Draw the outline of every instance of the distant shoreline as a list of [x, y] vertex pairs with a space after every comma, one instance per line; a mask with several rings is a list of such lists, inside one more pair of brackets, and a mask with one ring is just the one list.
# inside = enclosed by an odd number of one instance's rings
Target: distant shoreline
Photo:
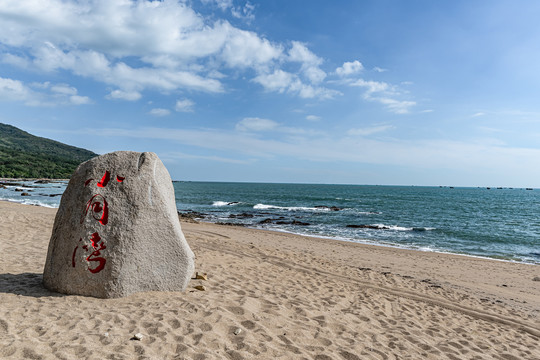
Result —
[[0, 181], [14, 181], [12, 182], [21, 181], [44, 181], [49, 182], [64, 181], [68, 181], [71, 179], [59, 179], [39, 178], [0, 178]]

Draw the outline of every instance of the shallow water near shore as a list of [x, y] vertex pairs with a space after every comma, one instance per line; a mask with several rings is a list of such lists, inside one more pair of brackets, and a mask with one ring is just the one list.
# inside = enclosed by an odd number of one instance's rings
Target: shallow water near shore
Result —
[[[359, 242], [429, 251], [438, 251], [529, 263], [540, 264], [540, 190], [516, 189], [388, 186], [238, 183], [202, 182], [174, 182], [177, 210], [204, 221], [230, 224]], [[39, 183], [32, 181], [18, 181], [0, 188], [0, 199], [41, 206], [58, 207], [62, 193], [67, 185], [66, 181]], [[25, 191], [29, 196], [20, 196]]]
[[291, 232], [298, 234], [329, 237], [344, 240], [402, 247], [426, 251], [439, 251], [540, 264], [540, 194], [539, 190], [432, 187], [280, 184], [186, 182], [175, 182], [177, 208], [182, 212], [190, 210], [202, 213], [205, 221], [239, 224], [252, 227]]

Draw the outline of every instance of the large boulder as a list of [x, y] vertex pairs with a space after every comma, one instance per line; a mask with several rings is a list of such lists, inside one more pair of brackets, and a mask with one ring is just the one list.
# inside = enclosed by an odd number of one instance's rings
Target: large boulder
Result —
[[194, 255], [182, 233], [176, 209], [174, 191], [170, 175], [156, 154], [148, 152], [143, 153], [120, 151], [97, 157], [83, 163], [75, 170], [64, 193], [56, 216], [52, 235], [50, 240], [43, 278], [46, 287], [57, 292], [106, 298], [122, 297], [136, 292], [147, 291], [184, 291], [194, 271]]

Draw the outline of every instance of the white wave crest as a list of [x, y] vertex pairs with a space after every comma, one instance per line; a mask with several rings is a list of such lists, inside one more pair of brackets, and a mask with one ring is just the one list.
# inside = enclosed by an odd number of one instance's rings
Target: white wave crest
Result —
[[60, 204], [52, 203], [47, 203], [39, 201], [40, 200], [22, 199], [21, 200], [10, 198], [4, 198], [0, 197], [0, 201], [5, 201], [23, 204], [26, 205], [31, 205], [44, 207], [51, 208], [58, 208]]
[[232, 202], [218, 201], [214, 201], [212, 205], [213, 206], [217, 207], [230, 206], [239, 204], [239, 202]]
[[371, 225], [380, 229], [388, 230], [401, 231], [411, 231], [414, 229], [411, 227], [402, 227], [395, 225], [376, 224]]
[[294, 211], [306, 211], [323, 212], [327, 212], [331, 210], [329, 208], [321, 207], [285, 207], [273, 205], [262, 204], [258, 204], [253, 207], [253, 209], [260, 210], [277, 209], [281, 210]]
[[383, 230], [404, 231], [428, 231], [435, 230], [435, 228], [429, 227], [403, 227], [395, 225], [375, 224], [371, 225], [373, 226]]

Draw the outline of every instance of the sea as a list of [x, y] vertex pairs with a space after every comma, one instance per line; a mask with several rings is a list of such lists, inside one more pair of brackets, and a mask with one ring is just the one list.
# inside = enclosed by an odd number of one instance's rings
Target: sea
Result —
[[[174, 181], [176, 207], [181, 215], [212, 223], [230, 224], [352, 242], [435, 252], [450, 253], [540, 265], [540, 189], [496, 188], [401, 186], [339, 185], [254, 183], [207, 182], [192, 182]], [[66, 180], [50, 182], [19, 181], [14, 183], [0, 182], [0, 200], [57, 208], [67, 184]]]

